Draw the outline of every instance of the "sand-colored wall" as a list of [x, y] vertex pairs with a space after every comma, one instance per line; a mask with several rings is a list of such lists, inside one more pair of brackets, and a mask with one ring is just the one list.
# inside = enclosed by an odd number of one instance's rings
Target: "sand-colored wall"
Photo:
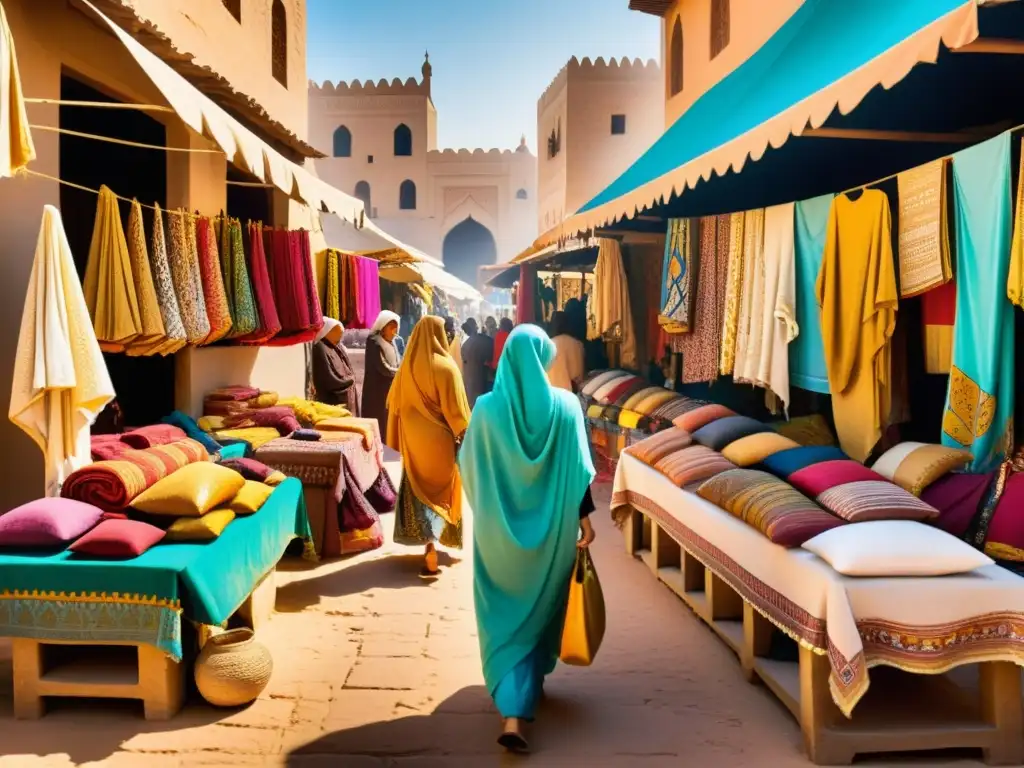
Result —
[[282, 0], [287, 18], [288, 50], [287, 89], [273, 78], [271, 64], [271, 9], [273, 0], [242, 0], [241, 23], [235, 19], [220, 0], [121, 0], [125, 4], [131, 6], [139, 16], [151, 22], [172, 41], [179, 51], [193, 54], [200, 65], [207, 66], [227, 79], [235, 89], [257, 101], [270, 115], [303, 139], [307, 134], [306, 83], [306, 0]]
[[[559, 73], [538, 101], [539, 183], [538, 226], [543, 232], [575, 212], [613, 181], [661, 135], [664, 123], [661, 68], [654, 62], [589, 60], [578, 61], [574, 58]], [[547, 138], [560, 119], [562, 125], [561, 150], [554, 159], [547, 157]], [[626, 115], [626, 134], [611, 134], [611, 115]]]
[[[748, 58], [776, 32], [802, 4], [804, 0], [730, 0], [730, 31], [729, 44], [715, 58], [711, 58], [711, 0], [676, 0], [664, 16], [662, 56], [665, 106], [665, 127], [670, 126], [694, 101]], [[677, 17], [681, 21], [683, 33], [683, 90], [674, 97], [670, 95], [671, 71], [671, 38]]]
[[[4, 6], [15, 40], [24, 91], [27, 97], [59, 99], [62, 68], [115, 97], [141, 103], [161, 103], [160, 95], [116, 39], [63, 0], [4, 0]], [[0, 264], [0, 391], [9, 392], [23, 306], [44, 204], [61, 206], [58, 183], [33, 177], [0, 180]], [[203, 393], [212, 386], [229, 383], [246, 383], [287, 393], [301, 394], [304, 382], [304, 357], [302, 347], [277, 349], [212, 349], [180, 352], [175, 361], [178, 406], [198, 415]], [[214, 215], [226, 202], [226, 162], [222, 156], [167, 153], [167, 202]], [[0, 510], [36, 497], [43, 491], [43, 465], [41, 453], [23, 433], [4, 419], [0, 423]], [[38, 156], [29, 168], [57, 178], [60, 173], [59, 142], [56, 133], [37, 131], [33, 134]], [[208, 144], [185, 127], [174, 115], [154, 113], [168, 127], [167, 141], [178, 146]], [[57, 106], [29, 104], [29, 122], [57, 126], [60, 116]], [[293, 206], [280, 194], [274, 206], [284, 211], [280, 223], [286, 224]]]

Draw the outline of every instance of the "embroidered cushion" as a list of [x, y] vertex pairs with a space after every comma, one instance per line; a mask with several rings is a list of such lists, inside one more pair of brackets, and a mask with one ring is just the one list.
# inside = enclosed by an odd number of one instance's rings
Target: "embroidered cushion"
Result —
[[719, 474], [703, 483], [697, 490], [698, 495], [711, 502], [760, 531], [774, 543], [787, 548], [799, 546], [809, 539], [823, 532], [842, 525], [843, 521], [829, 514], [786, 483], [765, 472], [746, 469], [734, 469]]
[[101, 521], [104, 511], [90, 504], [65, 498], [45, 498], [30, 502], [15, 508], [0, 516], [0, 547], [62, 547], [79, 537]]
[[785, 436], [770, 431], [749, 435], [729, 443], [722, 451], [723, 456], [731, 461], [739, 467], [746, 467], [761, 463], [767, 457], [781, 451], [799, 447], [797, 443]]
[[166, 541], [209, 541], [217, 538], [229, 524], [235, 519], [236, 515], [233, 510], [226, 508], [217, 508], [200, 517], [184, 517], [176, 519], [166, 531]]
[[737, 468], [718, 452], [699, 445], [692, 445], [666, 456], [654, 464], [654, 468], [665, 476], [678, 487], [683, 488], [693, 484], [702, 482], [722, 472]]
[[744, 416], [733, 415], [715, 420], [692, 433], [693, 441], [718, 451], [720, 451], [731, 443], [749, 435], [769, 431], [768, 427], [760, 421]]
[[929, 485], [920, 496], [921, 500], [939, 510], [939, 516], [931, 524], [959, 538], [965, 535], [984, 504], [987, 493], [995, 477], [995, 472], [984, 474], [950, 474]]
[[653, 467], [662, 459], [671, 454], [690, 446], [692, 442], [690, 434], [680, 429], [673, 427], [638, 442], [628, 447], [626, 452], [648, 465]]
[[858, 462], [850, 459], [842, 459], [817, 463], [799, 470], [789, 475], [787, 482], [810, 498], [815, 498], [831, 488], [851, 482], [864, 481], [879, 481], [886, 482], [884, 478]]
[[737, 415], [734, 411], [722, 405], [709, 403], [697, 407], [672, 420], [674, 425], [691, 433], [696, 431], [718, 419]]
[[244, 479], [263, 482], [275, 471], [270, 467], [256, 459], [248, 458], [240, 458], [221, 461], [222, 465], [230, 468], [240, 473]]
[[964, 573], [992, 564], [992, 559], [964, 542], [941, 530], [911, 520], [886, 520], [847, 525], [823, 533], [804, 543], [802, 547], [823, 559], [837, 572], [843, 575], [857, 577], [881, 577], [940, 576]]
[[1017, 562], [1024, 562], [1024, 475], [1012, 473], [1007, 477], [1003, 493], [999, 498], [987, 530], [984, 547], [986, 554], [999, 560]]
[[123, 558], [138, 557], [164, 538], [165, 532], [160, 528], [141, 521], [126, 519], [108, 519], [101, 522], [70, 545], [70, 550], [76, 553], [102, 557]]
[[239, 473], [227, 467], [209, 462], [200, 462], [185, 466], [159, 481], [133, 500], [132, 507], [148, 514], [178, 517], [198, 517], [229, 500], [243, 487], [246, 481]]
[[765, 458], [762, 463], [764, 469], [781, 478], [786, 479], [796, 472], [804, 468], [822, 462], [849, 458], [837, 447], [807, 446], [781, 451]]
[[876, 520], [930, 520], [939, 516], [937, 510], [901, 488], [885, 480], [863, 480], [838, 485], [827, 490], [816, 497], [817, 502], [827, 510], [849, 522], [862, 522]]
[[962, 469], [973, 461], [973, 456], [970, 452], [941, 445], [927, 444], [916, 442], [904, 442], [886, 451], [875, 463], [872, 468], [881, 475], [916, 496], [920, 496], [923, 490], [940, 478], [953, 471]]
[[252, 514], [259, 510], [273, 492], [273, 488], [261, 482], [246, 480], [244, 485], [225, 506], [229, 508], [239, 515]]

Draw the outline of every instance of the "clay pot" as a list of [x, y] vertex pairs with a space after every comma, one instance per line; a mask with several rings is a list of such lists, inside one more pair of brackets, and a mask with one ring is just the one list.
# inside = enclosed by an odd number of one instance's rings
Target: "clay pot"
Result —
[[256, 640], [253, 631], [247, 628], [240, 628], [215, 635], [206, 642], [195, 663], [194, 674], [198, 690], [207, 702], [217, 707], [237, 707], [253, 702], [265, 688], [271, 677], [273, 666], [272, 658], [267, 648]]

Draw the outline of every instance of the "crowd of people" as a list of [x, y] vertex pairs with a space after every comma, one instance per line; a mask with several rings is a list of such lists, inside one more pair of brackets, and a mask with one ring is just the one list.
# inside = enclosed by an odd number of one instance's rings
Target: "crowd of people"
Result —
[[467, 319], [458, 330], [454, 319], [426, 315], [415, 324], [404, 350], [400, 349], [399, 316], [382, 311], [368, 338], [361, 404], [356, 396], [356, 380], [338, 321], [326, 322], [313, 347], [313, 384], [318, 400], [343, 405], [355, 414], [377, 419], [386, 444], [402, 455], [402, 475], [395, 517], [395, 543], [425, 547], [421, 578], [439, 577], [438, 547], [463, 548], [463, 494], [473, 514], [474, 596], [485, 681], [503, 721], [499, 744], [513, 753], [528, 750], [522, 724], [531, 721], [543, 692], [543, 681], [557, 661], [569, 581], [577, 547], [587, 547], [593, 540], [591, 483], [595, 475], [581, 407], [574, 393], [585, 372], [585, 320], [582, 303], [554, 313], [547, 331], [533, 324], [514, 325], [510, 319]]

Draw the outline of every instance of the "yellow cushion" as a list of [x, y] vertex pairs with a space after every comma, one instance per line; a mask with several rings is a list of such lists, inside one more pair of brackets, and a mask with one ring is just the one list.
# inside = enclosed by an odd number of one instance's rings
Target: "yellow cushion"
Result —
[[199, 462], [182, 467], [159, 481], [132, 501], [132, 507], [148, 514], [178, 517], [199, 517], [232, 498], [246, 482], [239, 473], [226, 467], [210, 462]]
[[618, 425], [621, 427], [635, 429], [643, 416], [640, 412], [623, 409], [619, 414]]
[[235, 512], [227, 508], [217, 508], [200, 517], [184, 517], [176, 519], [166, 532], [165, 541], [209, 541], [217, 538], [235, 517]]
[[288, 478], [287, 475], [279, 471], [274, 471], [263, 480], [263, 483], [268, 486], [275, 487]]
[[214, 433], [214, 439], [220, 440], [225, 439], [237, 439], [246, 441], [252, 445], [254, 450], [281, 436], [277, 429], [272, 427], [249, 427], [236, 429], [222, 430]]
[[201, 416], [198, 420], [199, 427], [204, 431], [210, 433], [215, 432], [224, 428], [226, 419], [225, 417], [213, 415], [214, 416]]
[[669, 401], [679, 397], [673, 390], [661, 389], [651, 394], [636, 404], [634, 410], [643, 415], [650, 415], [657, 409]]
[[267, 500], [273, 492], [273, 488], [261, 482], [247, 480], [234, 497], [226, 505], [237, 514], [242, 515], [255, 513]]
[[730, 443], [722, 450], [722, 455], [727, 459], [739, 467], [748, 467], [759, 463], [769, 456], [780, 451], [800, 447], [796, 442], [789, 438], [775, 432], [763, 432], [746, 436]]

